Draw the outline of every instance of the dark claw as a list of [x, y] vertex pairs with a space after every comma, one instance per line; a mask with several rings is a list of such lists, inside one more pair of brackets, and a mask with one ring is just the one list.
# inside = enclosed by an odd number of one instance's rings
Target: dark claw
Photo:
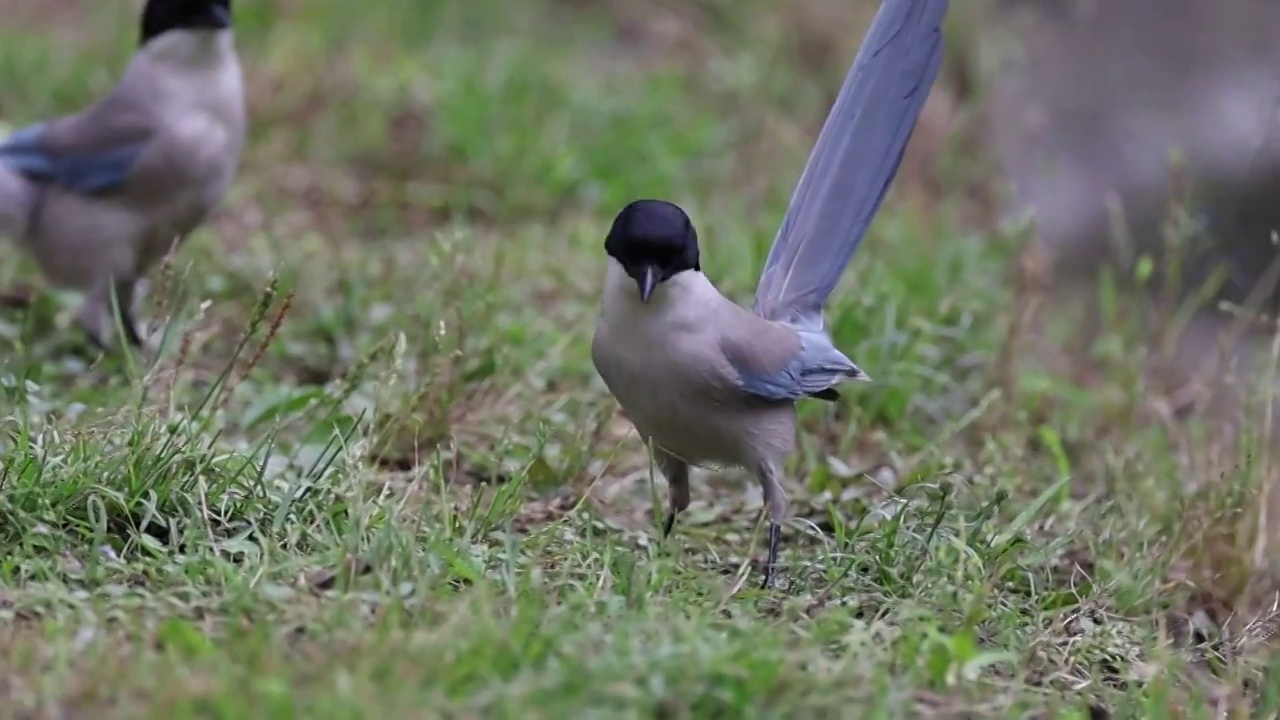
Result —
[[781, 528], [780, 524], [771, 521], [769, 528], [769, 534], [767, 558], [764, 570], [764, 579], [761, 585], [761, 590], [768, 589], [775, 574], [778, 553], [779, 549]]
[[669, 512], [665, 521], [663, 536], [664, 541], [669, 536], [673, 528], [676, 517], [674, 510]]
[[0, 307], [12, 309], [29, 309], [33, 303], [33, 298], [31, 293], [17, 290], [0, 292]]
[[126, 341], [133, 347], [141, 347], [142, 340], [137, 330], [135, 322], [131, 311], [121, 311], [121, 321]]
[[[125, 339], [130, 346], [137, 348], [142, 346], [142, 339], [136, 328], [136, 324], [130, 314], [122, 314], [121, 323]], [[109, 344], [95, 333], [85, 328], [83, 333], [98, 352], [105, 353], [109, 352], [110, 348]]]
[[84, 328], [83, 333], [92, 346], [100, 353], [106, 353], [108, 350], [108, 346], [96, 333]]

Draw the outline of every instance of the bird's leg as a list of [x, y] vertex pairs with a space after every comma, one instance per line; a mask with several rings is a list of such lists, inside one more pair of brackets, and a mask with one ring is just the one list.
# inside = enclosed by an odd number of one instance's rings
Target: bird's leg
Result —
[[104, 338], [99, 333], [92, 329], [85, 323], [80, 323], [84, 332], [84, 336], [88, 339], [93, 348], [100, 353], [106, 353], [109, 347]]
[[77, 323], [97, 350], [105, 352], [109, 349], [112, 323], [110, 310], [111, 284], [109, 278], [102, 278], [95, 286], [87, 291], [76, 314]]
[[27, 309], [33, 304], [34, 298], [34, 293], [28, 288], [21, 287], [10, 290], [7, 290], [0, 293], [0, 307], [16, 309]]
[[125, 281], [117, 279], [114, 283], [116, 303], [118, 307], [122, 326], [125, 338], [129, 345], [136, 348], [142, 346], [142, 339], [138, 331], [134, 313], [136, 282], [132, 280]]
[[775, 574], [780, 542], [781, 524], [786, 518], [788, 507], [788, 500], [780, 481], [781, 474], [773, 464], [764, 464], [756, 471], [762, 487], [765, 509], [769, 517], [769, 525], [767, 554], [763, 581], [760, 589], [768, 589]]
[[134, 281], [115, 280], [108, 277], [87, 293], [77, 313], [78, 324], [83, 328], [91, 341], [100, 351], [106, 351], [110, 345], [110, 341], [115, 329], [114, 314], [112, 310], [113, 301], [119, 308], [122, 327], [126, 341], [132, 346], [137, 347], [141, 345], [141, 339], [133, 319]]
[[667, 539], [673, 528], [677, 514], [686, 509], [690, 505], [689, 467], [688, 463], [658, 448], [654, 448], [655, 457], [661, 470], [669, 485], [669, 510], [664, 527], [663, 538]]

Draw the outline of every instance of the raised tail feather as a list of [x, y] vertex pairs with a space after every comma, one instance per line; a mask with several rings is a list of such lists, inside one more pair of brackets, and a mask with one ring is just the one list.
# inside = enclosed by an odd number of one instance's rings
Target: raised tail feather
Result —
[[860, 244], [898, 170], [908, 140], [942, 63], [942, 25], [949, 5], [948, 0], [883, 0], [860, 48], [803, 171], [761, 276], [755, 299], [755, 311], [768, 319], [788, 322], [813, 330], [822, 329], [822, 306], [836, 286]]

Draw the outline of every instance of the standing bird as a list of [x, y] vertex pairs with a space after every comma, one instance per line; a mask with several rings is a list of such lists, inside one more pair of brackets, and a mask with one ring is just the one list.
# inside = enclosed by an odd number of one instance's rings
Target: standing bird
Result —
[[834, 402], [838, 382], [870, 379], [833, 344], [824, 327], [823, 307], [863, 238], [897, 172], [907, 143], [942, 61], [942, 27], [949, 0], [883, 0], [807, 163], [760, 277], [753, 310], [747, 310], [722, 295], [701, 271], [696, 228], [678, 205], [658, 200], [635, 200], [618, 213], [603, 245], [610, 260], [591, 352], [596, 369], [654, 455], [671, 488], [664, 538], [690, 501], [689, 465], [726, 465], [746, 468], [757, 476], [770, 519], [768, 553], [762, 587], [768, 587], [775, 571], [782, 522], [789, 506], [781, 481], [785, 458], [794, 450], [796, 427], [795, 401], [808, 396]]
[[111, 305], [118, 304], [125, 338], [133, 347], [142, 344], [133, 317], [135, 283], [158, 259], [202, 224], [222, 199], [235, 174], [245, 139], [246, 117], [242, 72], [234, 46], [230, 0], [148, 0], [141, 16], [141, 43], [115, 89], [81, 113], [35, 124], [15, 132], [0, 145], [0, 232], [27, 248], [52, 282], [86, 293], [75, 319], [99, 348], [106, 349], [115, 324]]

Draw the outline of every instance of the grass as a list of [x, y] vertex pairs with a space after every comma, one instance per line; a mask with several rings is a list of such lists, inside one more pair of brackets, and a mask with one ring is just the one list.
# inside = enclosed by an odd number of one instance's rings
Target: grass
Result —
[[[90, 356], [68, 325], [71, 306], [59, 292], [39, 292], [30, 311], [0, 313], [0, 717], [354, 717], [897, 717], [901, 716], [1214, 717], [1280, 709], [1271, 662], [1276, 563], [1269, 559], [1270, 414], [1251, 405], [1234, 435], [1214, 416], [1174, 417], [1144, 368], [1153, 353], [1132, 306], [1107, 281], [1097, 285], [1102, 331], [1083, 341], [1076, 310], [1033, 314], [1046, 297], [1027, 268], [1026, 235], [982, 220], [991, 176], [971, 140], [975, 103], [953, 85], [957, 49], [913, 142], [904, 173], [828, 314], [839, 345], [877, 380], [832, 406], [803, 405], [803, 447], [791, 469], [795, 520], [785, 533], [780, 586], [757, 591], [759, 492], [738, 472], [700, 475], [692, 508], [668, 543], [657, 539], [665, 489], [591, 367], [588, 346], [598, 300], [603, 230], [620, 205], [634, 196], [669, 197], [689, 207], [702, 230], [706, 271], [729, 293], [745, 302], [804, 160], [855, 47], [868, 8], [808, 0], [786, 14], [764, 1], [635, 4], [560, 0], [360, 3], [274, 0], [236, 6], [252, 109], [252, 142], [225, 211], [154, 278], [141, 315], [165, 342], [156, 359]], [[46, 3], [0, 31], [0, 117], [11, 126], [74, 109], [110, 86], [132, 47], [133, 19], [87, 0]], [[41, 284], [31, 263], [11, 246], [0, 255], [0, 287]]]

